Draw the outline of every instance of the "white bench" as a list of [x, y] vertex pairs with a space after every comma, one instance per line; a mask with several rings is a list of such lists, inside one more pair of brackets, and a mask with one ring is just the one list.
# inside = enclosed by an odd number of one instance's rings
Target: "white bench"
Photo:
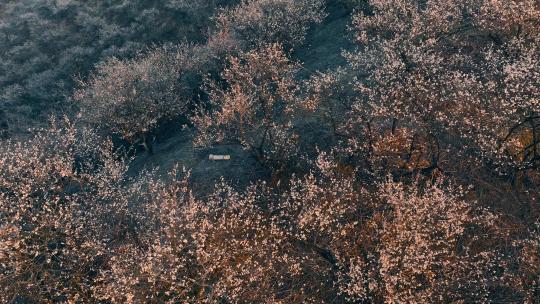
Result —
[[209, 160], [230, 160], [231, 158], [231, 156], [229, 155], [218, 155], [210, 154], [209, 156]]

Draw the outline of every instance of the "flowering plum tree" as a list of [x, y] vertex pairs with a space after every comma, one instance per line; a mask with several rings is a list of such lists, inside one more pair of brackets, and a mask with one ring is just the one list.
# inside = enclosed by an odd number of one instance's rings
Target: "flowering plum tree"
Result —
[[298, 1], [284, 0], [243, 0], [239, 5], [224, 10], [217, 14], [216, 19], [218, 30], [231, 36], [241, 45], [258, 45], [262, 43], [280, 43], [289, 48], [303, 42], [305, 34], [312, 23], [317, 23], [321, 22], [325, 15], [323, 10], [325, 2], [321, 0], [302, 0]]
[[[492, 225], [497, 217], [487, 211], [474, 206], [474, 202], [465, 199], [463, 189], [453, 186], [446, 186], [441, 179], [423, 186], [416, 182], [410, 185], [392, 182], [387, 182], [382, 185], [378, 193], [382, 204], [366, 227], [377, 227], [377, 231], [372, 231], [369, 236], [375, 244], [370, 250], [364, 249], [365, 255], [349, 256], [348, 272], [344, 278], [343, 291], [353, 298], [386, 302], [428, 302], [436, 299], [443, 302], [461, 301], [468, 302], [483, 301], [493, 297], [490, 293], [499, 288], [505, 288], [503, 277], [494, 276], [493, 272], [504, 266], [500, 253], [480, 245], [486, 240], [478, 236], [480, 231], [495, 231]], [[474, 236], [469, 233], [474, 230]]]
[[[300, 66], [283, 51], [301, 42], [309, 23], [320, 21], [322, 1], [250, 0], [217, 15], [218, 28], [206, 46], [159, 48], [129, 61], [110, 59], [76, 94], [85, 118], [128, 140], [148, 144], [145, 139], [161, 120], [185, 113], [192, 86], [188, 82], [194, 74], [197, 84], [210, 69], [204, 88], [207, 100], [190, 119], [197, 130], [195, 144], [236, 143], [253, 153], [258, 160], [275, 170], [286, 169], [299, 150], [306, 113], [335, 139], [315, 155], [305, 152], [305, 166], [275, 183], [259, 180], [244, 188], [233, 188], [225, 180], [203, 195], [191, 191], [190, 174], [175, 168], [168, 177], [157, 178], [150, 172], [130, 173], [126, 156], [94, 132], [63, 121], [25, 141], [8, 141], [0, 145], [0, 302], [213, 303], [474, 303], [478, 302], [535, 303], [539, 296], [540, 251], [538, 219], [540, 134], [540, 41], [538, 1], [460, 0], [394, 0], [342, 1], [357, 7], [350, 27], [360, 47], [345, 53], [347, 64], [334, 70], [314, 74], [303, 82], [297, 72]], [[188, 1], [166, 1], [185, 10]], [[227, 54], [229, 59], [219, 76], [221, 60]], [[525, 172], [520, 181], [507, 177]]]
[[147, 151], [151, 152], [151, 143], [147, 137], [162, 120], [180, 116], [185, 112], [189, 103], [190, 91], [181, 80], [182, 75], [190, 69], [188, 46], [182, 46], [171, 48], [165, 47], [154, 50], [147, 54], [139, 56], [132, 60], [124, 61], [113, 58], [101, 64], [89, 81], [81, 83], [81, 88], [76, 92], [74, 99], [81, 105], [83, 117], [98, 127], [103, 127], [112, 132], [133, 143], [143, 144]]
[[294, 150], [294, 141], [295, 137], [291, 129], [290, 114], [291, 107], [295, 103], [298, 86], [297, 82], [294, 78], [297, 64], [289, 60], [279, 44], [272, 44], [259, 49], [244, 53], [237, 57], [230, 57], [229, 66], [222, 74], [225, 84], [224, 88], [220, 87], [219, 83], [209, 83], [210, 110], [203, 110], [198, 115], [194, 116], [193, 121], [199, 132], [196, 140], [198, 144], [207, 144], [230, 141], [241, 144], [244, 148], [252, 152], [261, 162], [274, 161], [280, 162], [288, 159]]
[[113, 150], [110, 142], [104, 142], [92, 132], [87, 130], [78, 131], [70, 122], [53, 123], [52, 129], [38, 133], [34, 138], [21, 142], [7, 142], [1, 146], [0, 156], [0, 300], [5, 303], [23, 301], [37, 302], [56, 301], [78, 301], [90, 299], [93, 280], [107, 253], [107, 245], [124, 238], [120, 235], [129, 231], [126, 225], [126, 209], [129, 199], [128, 191], [122, 186], [126, 181], [124, 174], [127, 168], [120, 155]]
[[[501, 172], [534, 168], [538, 165], [538, 51], [538, 31], [539, 9], [536, 1], [443, 1], [433, 0], [424, 2], [411, 0], [396, 1], [374, 0], [369, 2], [369, 12], [358, 11], [352, 22], [352, 29], [362, 49], [344, 54], [349, 63], [345, 70], [327, 73], [311, 81], [315, 89], [331, 85], [343, 86], [341, 75], [351, 75], [356, 99], [329, 100], [324, 90], [318, 98], [307, 99], [324, 105], [327, 113], [332, 109], [333, 128], [349, 141], [349, 152], [360, 153], [380, 162], [380, 147], [388, 148], [398, 135], [402, 137], [398, 149], [393, 151], [397, 167], [430, 171], [450, 161], [441, 159], [452, 153], [493, 164]], [[495, 32], [496, 27], [506, 29]], [[388, 167], [384, 161], [382, 167]]]

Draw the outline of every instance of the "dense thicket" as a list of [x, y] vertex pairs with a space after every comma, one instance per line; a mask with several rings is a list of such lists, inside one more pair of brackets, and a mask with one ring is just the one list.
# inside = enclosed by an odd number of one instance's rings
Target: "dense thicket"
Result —
[[206, 35], [210, 17], [217, 7], [231, 3], [236, 1], [205, 0], [193, 1], [176, 0], [160, 1], [147, 0], [125, 1], [121, 0], [101, 1], [57, 0], [6, 1], [0, 10], [0, 118], [3, 130], [18, 133], [46, 122], [49, 115], [65, 110], [65, 98], [71, 94], [77, 77], [86, 77], [98, 62], [112, 56], [124, 58], [130, 57], [154, 43], [190, 41], [203, 41]]
[[[0, 298], [1, 302], [222, 303], [538, 303], [540, 288], [540, 6], [537, 0], [510, 1], [490, 0], [399, 0], [339, 1], [351, 9], [350, 31], [356, 47], [343, 52], [346, 64], [324, 71], [306, 71], [310, 77], [300, 78], [301, 63], [293, 57], [316, 24], [324, 23], [325, 2], [318, 0], [247, 0], [217, 12], [206, 43], [149, 48], [128, 59], [110, 58], [101, 62], [73, 96], [82, 110], [73, 123], [65, 119], [23, 141], [5, 140], [0, 150]], [[190, 147], [236, 145], [248, 151], [267, 171], [245, 188], [228, 183], [229, 175], [208, 190], [195, 192], [189, 169], [170, 168], [167, 178], [152, 171], [130, 172], [130, 159], [104, 135], [117, 135], [131, 142], [148, 145], [147, 136], [160, 132], [163, 123], [182, 118], [185, 125], [181, 132], [194, 132]], [[175, 8], [187, 9], [186, 2], [175, 1]]]

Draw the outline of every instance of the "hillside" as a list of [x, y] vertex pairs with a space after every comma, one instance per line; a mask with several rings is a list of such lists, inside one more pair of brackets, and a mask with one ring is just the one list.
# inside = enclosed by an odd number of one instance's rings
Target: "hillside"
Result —
[[7, 0], [0, 2], [0, 303], [178, 303], [231, 304], [258, 303], [540, 303], [540, 2], [536, 0], [265, 0]]

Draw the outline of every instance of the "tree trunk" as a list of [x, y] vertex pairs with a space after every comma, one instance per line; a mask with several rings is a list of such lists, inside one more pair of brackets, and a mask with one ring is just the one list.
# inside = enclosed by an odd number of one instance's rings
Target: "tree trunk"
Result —
[[141, 144], [144, 148], [144, 149], [148, 154], [149, 155], [153, 155], [154, 153], [153, 146], [152, 142], [149, 142], [147, 137], [145, 134], [142, 139], [142, 143]]

